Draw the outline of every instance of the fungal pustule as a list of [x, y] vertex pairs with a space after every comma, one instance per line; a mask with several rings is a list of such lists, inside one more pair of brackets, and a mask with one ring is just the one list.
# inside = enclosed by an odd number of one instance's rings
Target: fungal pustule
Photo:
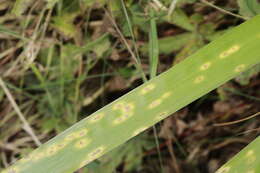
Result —
[[240, 49], [240, 46], [239, 45], [235, 45], [233, 46], [227, 50], [221, 53], [219, 56], [220, 59], [223, 59], [236, 52]]
[[134, 108], [134, 104], [133, 103], [129, 103], [125, 105], [124, 105], [121, 110], [123, 111], [121, 112], [129, 112], [133, 110]]
[[158, 100], [155, 100], [151, 103], [149, 104], [148, 108], [151, 109], [152, 109], [158, 106], [162, 103], [162, 100], [160, 99], [156, 99]]
[[202, 83], [200, 82], [204, 81], [205, 77], [202, 75], [197, 77], [196, 77], [194, 81], [195, 84]]
[[165, 111], [160, 113], [154, 118], [157, 120], [161, 120], [165, 118], [168, 114], [168, 111]]
[[243, 71], [246, 67], [246, 65], [245, 64], [242, 64], [238, 65], [237, 68], [236, 66], [234, 71], [238, 73]]
[[99, 113], [97, 114], [96, 114], [90, 117], [89, 121], [90, 123], [94, 123], [100, 120], [104, 117], [104, 113]]
[[93, 160], [101, 156], [103, 153], [105, 149], [105, 148], [106, 147], [102, 146], [97, 148], [92, 152], [88, 154], [90, 155], [88, 155], [90, 160]]
[[115, 125], [119, 124], [124, 122], [134, 114], [131, 112], [127, 112], [129, 113], [123, 113], [125, 114], [121, 115], [114, 120], [113, 123]]
[[112, 109], [114, 110], [118, 110], [122, 109], [123, 106], [125, 106], [125, 102], [124, 101], [120, 101], [120, 102], [115, 103]]
[[144, 95], [150, 92], [155, 88], [155, 84], [149, 84], [145, 86], [143, 86], [145, 87], [141, 89], [140, 94], [143, 95]]
[[75, 147], [80, 149], [86, 147], [90, 142], [90, 140], [86, 139], [81, 139], [75, 143]]
[[208, 62], [204, 63], [204, 64], [200, 66], [200, 70], [203, 71], [207, 70], [211, 65], [211, 62]]
[[52, 145], [54, 146], [50, 146], [47, 150], [46, 154], [47, 156], [51, 156], [55, 154], [55, 152], [56, 154], [59, 149], [57, 146], [58, 145]]
[[113, 121], [114, 126], [115, 125], [117, 125], [125, 121], [125, 118], [121, 117], [119, 117], [117, 118]]
[[223, 166], [225, 167], [221, 167], [216, 173], [228, 173], [228, 171], [232, 168], [229, 166]]
[[78, 138], [85, 136], [88, 132], [88, 130], [86, 129], [82, 129], [77, 132], [75, 132], [75, 137]]
[[65, 137], [65, 141], [72, 141], [76, 138], [77, 138], [76, 134], [75, 133], [71, 133], [69, 134]]
[[64, 142], [57, 144], [58, 151], [59, 150], [60, 150], [66, 146], [68, 144], [65, 142]]
[[172, 94], [172, 92], [168, 92], [164, 93], [161, 97], [163, 99], [165, 99], [171, 96]]

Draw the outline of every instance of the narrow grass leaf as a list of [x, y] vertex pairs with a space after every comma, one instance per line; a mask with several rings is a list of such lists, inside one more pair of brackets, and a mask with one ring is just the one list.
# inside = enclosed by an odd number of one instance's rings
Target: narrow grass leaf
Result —
[[233, 159], [228, 162], [221, 167], [216, 173], [259, 173], [260, 171], [260, 137], [257, 137], [256, 139], [241, 151], [236, 155], [233, 158]]
[[[260, 62], [260, 51], [259, 47], [260, 41], [260, 31], [258, 26], [260, 25], [260, 15], [235, 28], [225, 34], [218, 39], [209, 44], [191, 56], [167, 71], [151, 80], [89, 116], [46, 143], [34, 151], [29, 155], [18, 161], [12, 166], [0, 173], [47, 173], [45, 172], [56, 173], [72, 172], [80, 168], [103, 155], [114, 148], [122, 144], [188, 104], [209, 92]], [[250, 151], [248, 154], [250, 159], [259, 161], [259, 156]], [[259, 171], [259, 162], [249, 162], [253, 164], [248, 167]], [[259, 139], [253, 144], [256, 149]]]
[[158, 39], [157, 32], [156, 19], [153, 11], [150, 11], [151, 15], [150, 24], [149, 41], [149, 48], [150, 66], [150, 77], [151, 79], [155, 77], [157, 73], [157, 69], [159, 56], [159, 50]]

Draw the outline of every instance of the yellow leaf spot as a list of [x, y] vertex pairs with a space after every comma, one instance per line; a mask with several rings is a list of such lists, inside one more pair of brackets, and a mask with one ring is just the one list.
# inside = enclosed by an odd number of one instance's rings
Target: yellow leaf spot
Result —
[[256, 157], [253, 150], [249, 150], [246, 154], [247, 162], [249, 164], [251, 164], [255, 162], [256, 158]]
[[88, 132], [88, 130], [86, 129], [82, 129], [82, 130], [77, 131], [79, 132], [75, 132], [75, 137], [78, 138], [85, 136]]
[[235, 69], [234, 71], [237, 72], [242, 72], [246, 67], [246, 65], [244, 64], [240, 64], [242, 65], [238, 65]]
[[162, 100], [160, 99], [158, 99], [154, 101], [147, 107], [150, 109], [154, 108], [158, 106], [162, 103]]
[[5, 172], [10, 173], [18, 173], [18, 169], [14, 167], [10, 168]]
[[40, 152], [33, 155], [33, 160], [36, 161], [42, 159], [44, 156], [45, 158], [45, 153], [44, 152]]
[[96, 114], [92, 116], [91, 116], [89, 121], [90, 123], [94, 123], [100, 120], [104, 117], [104, 113], [100, 113]]
[[219, 55], [220, 59], [223, 59], [236, 52], [240, 49], [240, 46], [239, 45], [235, 45], [233, 46], [227, 50], [223, 52]]
[[86, 165], [92, 161], [89, 159], [89, 155], [86, 159], [81, 162], [79, 168], [81, 168], [85, 166]]
[[194, 83], [197, 84], [202, 82], [205, 78], [204, 76], [197, 76], [199, 77], [195, 78]]
[[86, 139], [80, 139], [77, 143], [76, 141], [75, 147], [81, 149], [79, 148], [83, 148], [87, 146], [90, 142], [90, 140]]
[[202, 66], [201, 64], [200, 70], [205, 71], [203, 70], [207, 70], [211, 65], [211, 62], [208, 62], [204, 63]]
[[155, 87], [155, 85], [153, 84], [149, 84], [143, 88], [142, 89], [140, 93], [142, 94], [140, 95], [144, 95], [152, 91]]
[[67, 143], [64, 142], [62, 143], [57, 144], [57, 146], [58, 150], [59, 150], [65, 147]]
[[122, 107], [122, 111], [123, 113], [132, 111], [134, 108], [134, 104], [132, 103], [128, 103], [130, 104], [127, 104]]
[[113, 121], [113, 125], [114, 123], [116, 125], [121, 123], [125, 121], [133, 115], [133, 113], [131, 112], [124, 112], [126, 113], [122, 113], [124, 114], [120, 116]]
[[147, 129], [149, 127], [143, 127], [141, 128], [140, 128], [134, 131], [133, 135], [131, 136], [133, 137], [139, 134]]
[[221, 167], [216, 173], [228, 173], [228, 172], [230, 169], [230, 167], [228, 166], [223, 166], [225, 167]]
[[55, 145], [52, 146], [47, 149], [47, 153], [46, 154], [47, 156], [51, 156], [57, 153], [58, 149], [59, 148]]
[[125, 119], [121, 117], [117, 118], [113, 121], [113, 125], [114, 123], [116, 125], [121, 123], [125, 121]]
[[247, 157], [254, 155], [254, 151], [253, 150], [249, 150], [246, 154]]
[[168, 111], [165, 111], [160, 113], [156, 116], [156, 120], [161, 120], [167, 116], [168, 115]]
[[32, 154], [30, 154], [26, 156], [21, 159], [20, 162], [22, 163], [30, 161], [32, 158]]
[[161, 98], [164, 99], [165, 99], [171, 96], [172, 94], [172, 92], [167, 92], [163, 94]]
[[89, 156], [89, 160], [93, 160], [101, 156], [103, 153], [105, 149], [106, 148], [102, 146], [100, 147], [99, 147], [92, 152], [87, 156]]
[[124, 105], [125, 107], [125, 102], [121, 101], [122, 102], [115, 103], [112, 109], [115, 110], [119, 110], [123, 108]]
[[250, 170], [245, 173], [255, 173], [255, 171], [254, 170]]
[[76, 138], [78, 137], [74, 134], [76, 133], [70, 133], [72, 134], [68, 134], [65, 138], [65, 141], [71, 141], [75, 139]]

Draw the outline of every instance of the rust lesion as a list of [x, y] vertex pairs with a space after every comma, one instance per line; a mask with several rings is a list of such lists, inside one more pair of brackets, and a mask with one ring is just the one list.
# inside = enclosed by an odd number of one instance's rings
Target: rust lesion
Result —
[[227, 50], [221, 53], [220, 53], [219, 57], [221, 58], [219, 59], [223, 59], [238, 51], [238, 49], [239, 51], [241, 47], [239, 45], [235, 45], [231, 47]]

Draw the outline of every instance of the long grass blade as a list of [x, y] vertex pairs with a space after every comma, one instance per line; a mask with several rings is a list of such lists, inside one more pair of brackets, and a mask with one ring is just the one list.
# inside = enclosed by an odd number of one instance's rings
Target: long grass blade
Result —
[[154, 11], [151, 10], [150, 13], [151, 13], [150, 16], [151, 17], [150, 22], [149, 42], [149, 48], [150, 66], [150, 77], [151, 79], [155, 77], [157, 73], [157, 69], [159, 56], [159, 51], [158, 38], [157, 34], [156, 19], [154, 15]]
[[[218, 39], [204, 47], [196, 53], [162, 74], [156, 77], [84, 119], [51, 140], [34, 151], [28, 156], [18, 161], [12, 166], [1, 173], [57, 173], [72, 172], [100, 157], [104, 154], [127, 141], [188, 104], [209, 92], [248, 69], [260, 62], [260, 31], [258, 26], [260, 25], [260, 14], [252, 19], [231, 30]], [[259, 140], [259, 137], [251, 146], [258, 149], [253, 151], [248, 151], [248, 158], [253, 159], [248, 163], [252, 171], [259, 171]], [[240, 162], [236, 159], [230, 162], [239, 165]]]

